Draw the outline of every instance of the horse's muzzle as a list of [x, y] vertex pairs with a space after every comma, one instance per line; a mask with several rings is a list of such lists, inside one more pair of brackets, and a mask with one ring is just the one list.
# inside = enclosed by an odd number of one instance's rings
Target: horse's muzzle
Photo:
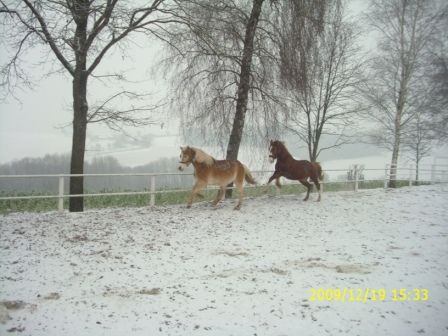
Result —
[[188, 168], [189, 163], [181, 162], [179, 162], [178, 170], [181, 171], [183, 171], [187, 166]]

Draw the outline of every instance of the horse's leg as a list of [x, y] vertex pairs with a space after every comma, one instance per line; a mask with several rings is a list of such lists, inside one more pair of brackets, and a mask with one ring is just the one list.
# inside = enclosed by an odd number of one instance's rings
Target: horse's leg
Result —
[[302, 179], [298, 181], [307, 188], [307, 192], [306, 196], [303, 200], [303, 201], [307, 201], [309, 197], [309, 196], [312, 186], [306, 179]]
[[269, 179], [267, 183], [268, 186], [275, 178], [277, 187], [279, 183], [278, 180], [281, 176], [281, 174], [277, 171], [275, 171], [271, 177]]
[[197, 194], [207, 185], [207, 183], [200, 181], [196, 181], [195, 185], [194, 185], [189, 199], [187, 203], [187, 208], [190, 208], [193, 202], [196, 195]]
[[240, 210], [241, 206], [242, 206], [243, 196], [243, 183], [242, 181], [238, 182], [235, 181], [235, 184], [238, 191], [239, 200], [237, 205], [234, 208], [234, 210]]
[[225, 190], [225, 186], [221, 186], [217, 193], [217, 194], [213, 202], [212, 203], [213, 206], [216, 206], [217, 204], [222, 198], [224, 194]]
[[[281, 185], [279, 181], [279, 180], [281, 176], [280, 172], [276, 171], [275, 171], [271, 177], [269, 179], [266, 185], [267, 187], [275, 178], [275, 184], [277, 188], [276, 190], [277, 196], [280, 192]], [[265, 193], [269, 192], [268, 191], [268, 188], [266, 188]]]
[[317, 177], [312, 177], [311, 179], [316, 186], [316, 187], [318, 191], [318, 197], [317, 201], [320, 201], [321, 199], [321, 190], [319, 181]]
[[280, 177], [276, 178], [275, 186], [276, 185], [278, 189], [281, 189], [280, 179], [279, 181]]

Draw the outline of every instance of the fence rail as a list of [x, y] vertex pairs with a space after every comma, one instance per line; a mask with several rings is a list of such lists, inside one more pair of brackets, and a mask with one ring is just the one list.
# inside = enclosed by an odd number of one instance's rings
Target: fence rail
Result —
[[[150, 195], [148, 205], [155, 206], [155, 195], [160, 194], [187, 192], [192, 189], [172, 189], [156, 190], [157, 177], [166, 176], [193, 176], [193, 173], [106, 173], [104, 174], [44, 174], [22, 175], [0, 175], [0, 179], [48, 178], [59, 178], [58, 195], [29, 195], [0, 197], [0, 200], [50, 199], [58, 199], [58, 211], [63, 211], [64, 207], [64, 199], [72, 197], [87, 197], [110, 196], [135, 195]], [[117, 177], [119, 176], [141, 176], [149, 178], [149, 190], [141, 191], [108, 192], [102, 193], [66, 194], [64, 186], [64, 178], [71, 177]], [[322, 186], [328, 183], [353, 183], [353, 191], [358, 191], [359, 186], [359, 182], [379, 181], [384, 180], [384, 188], [386, 188], [391, 177], [390, 172], [392, 167], [388, 164], [383, 168], [367, 168], [356, 164], [347, 169], [325, 169], [325, 173], [336, 172], [352, 172], [351, 178], [343, 180], [321, 181]], [[448, 169], [436, 169], [436, 166], [446, 166], [444, 165], [432, 165], [431, 169], [419, 169], [420, 173], [430, 172], [430, 179], [419, 179], [418, 182], [433, 183], [438, 182], [448, 182]], [[397, 181], [407, 181], [409, 186], [412, 186], [414, 182], [417, 182], [414, 178], [415, 168], [411, 167], [396, 167], [395, 176]], [[378, 178], [370, 179], [360, 178], [360, 172], [373, 172], [384, 171], [384, 176]], [[265, 174], [272, 174], [273, 170], [258, 170], [251, 172], [258, 175]], [[398, 173], [402, 174], [408, 172], [408, 178], [397, 178]], [[441, 174], [443, 178], [436, 180], [436, 173]], [[255, 188], [260, 186], [247, 185], [245, 188]], [[213, 190], [219, 188], [210, 186], [207, 190]]]

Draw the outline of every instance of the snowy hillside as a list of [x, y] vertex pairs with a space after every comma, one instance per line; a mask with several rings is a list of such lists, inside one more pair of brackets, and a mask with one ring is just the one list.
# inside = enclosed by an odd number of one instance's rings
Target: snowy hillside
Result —
[[[448, 186], [425, 186], [387, 190], [365, 190], [358, 192], [325, 193], [322, 202], [301, 202], [302, 195], [246, 199], [241, 211], [233, 211], [231, 202], [224, 202], [215, 211], [206, 203], [196, 203], [191, 210], [181, 206], [149, 208], [93, 210], [82, 213], [29, 213], [0, 216], [0, 335], [324, 335], [448, 335]], [[345, 289], [344, 301], [311, 300], [312, 289]], [[395, 301], [398, 290], [406, 288], [407, 299]], [[384, 298], [372, 294], [372, 289], [383, 290]], [[355, 294], [350, 298], [349, 291], [362, 293], [360, 302]]]

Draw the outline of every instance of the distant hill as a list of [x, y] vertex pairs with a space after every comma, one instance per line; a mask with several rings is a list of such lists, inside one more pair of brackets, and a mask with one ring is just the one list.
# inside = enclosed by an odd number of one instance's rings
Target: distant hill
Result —
[[[28, 175], [51, 174], [68, 174], [70, 165], [70, 155], [49, 154], [41, 158], [27, 158], [0, 165], [0, 175]], [[85, 173], [96, 174], [145, 173], [162, 173], [177, 172], [178, 160], [175, 158], [164, 158], [157, 161], [140, 166], [134, 167], [127, 167], [120, 164], [117, 159], [111, 156], [96, 158], [85, 162]], [[105, 177], [85, 177], [85, 187], [88, 192], [104, 190], [136, 190], [149, 189], [150, 185], [150, 177], [128, 176], [109, 176]], [[5, 191], [16, 191], [28, 192], [33, 191], [56, 192], [58, 189], [58, 179], [49, 177], [37, 177], [35, 178], [0, 178], [0, 190]], [[176, 187], [183, 186], [188, 187], [192, 185], [192, 179], [178, 176], [164, 176], [156, 178], [156, 187]], [[68, 177], [65, 180], [65, 188], [68, 192]]]

